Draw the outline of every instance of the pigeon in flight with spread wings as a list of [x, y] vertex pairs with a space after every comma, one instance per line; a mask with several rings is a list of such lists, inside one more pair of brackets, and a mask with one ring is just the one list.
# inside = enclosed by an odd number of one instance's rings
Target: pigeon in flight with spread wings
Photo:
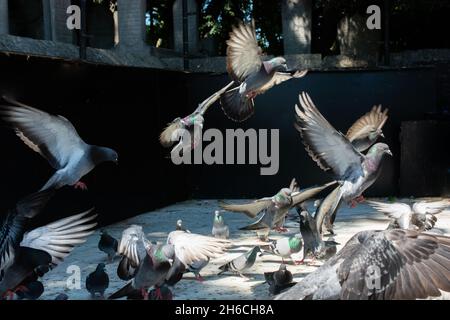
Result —
[[86, 189], [86, 185], [79, 180], [87, 174], [99, 164], [106, 161], [110, 161], [118, 163], [118, 157], [117, 152], [109, 148], [87, 144], [81, 139], [72, 123], [64, 117], [60, 116], [51, 115], [45, 112], [26, 105], [4, 96], [3, 99], [14, 106], [0, 106], [0, 113], [6, 122], [10, 124], [14, 129], [18, 137], [30, 148], [44, 157], [56, 171], [41, 190], [52, 188], [60, 188], [66, 185], [74, 186], [82, 189]]
[[378, 137], [384, 137], [382, 129], [388, 118], [387, 113], [389, 109], [382, 110], [382, 105], [373, 106], [372, 110], [361, 117], [348, 129], [346, 136], [348, 140], [352, 143], [356, 150], [362, 152], [366, 150], [370, 147], [377, 141]]
[[201, 103], [193, 113], [183, 118], [177, 118], [167, 125], [160, 135], [160, 141], [161, 145], [167, 148], [172, 146], [175, 142], [179, 141], [172, 150], [172, 152], [183, 153], [183, 154], [195, 149], [199, 144], [202, 137], [202, 131], [204, 123], [204, 114], [234, 82], [230, 82], [228, 85], [213, 94]]
[[328, 187], [337, 183], [335, 182], [328, 183], [322, 186], [317, 186], [301, 190], [302, 191], [292, 191], [297, 189], [297, 182], [293, 179], [289, 188], [282, 188], [276, 195], [256, 200], [254, 202], [243, 204], [228, 204], [222, 203], [220, 204], [221, 208], [228, 211], [245, 213], [249, 218], [256, 218], [259, 213], [264, 212], [256, 222], [240, 229], [244, 230], [250, 230], [273, 229], [282, 232], [288, 231], [283, 227], [286, 216], [290, 209], [307, 200], [313, 197]]
[[418, 231], [427, 231], [433, 228], [437, 220], [435, 215], [441, 212], [445, 209], [450, 206], [450, 199], [443, 199], [445, 200], [433, 201], [423, 201], [415, 202], [412, 207], [408, 204], [399, 202], [395, 203], [385, 203], [374, 201], [368, 201], [369, 204], [379, 211], [385, 214], [392, 220], [388, 227], [390, 229], [394, 228], [407, 229]]
[[327, 215], [333, 217], [332, 221], [333, 223], [336, 211], [342, 199], [343, 200], [350, 203], [354, 206], [356, 202], [362, 200], [362, 193], [376, 181], [381, 172], [381, 165], [385, 154], [393, 156], [387, 144], [381, 143], [377, 143], [370, 147], [366, 155], [361, 154], [344, 135], [338, 131], [327, 121], [316, 107], [307, 93], [303, 92], [299, 95], [300, 105], [295, 105], [296, 117], [296, 121], [295, 125], [301, 136], [303, 143], [308, 154], [317, 164], [323, 171], [332, 171], [336, 179], [339, 183], [338, 187], [322, 202], [317, 211], [317, 216], [318, 230], [322, 231], [322, 223]]
[[442, 291], [450, 292], [450, 237], [421, 233], [411, 230], [391, 229], [382, 231], [369, 230], [360, 232], [353, 236], [337, 254], [290, 289], [275, 298], [281, 300], [302, 300], [306, 299], [323, 300], [330, 299], [353, 300], [370, 300], [421, 299], [440, 296]]
[[17, 209], [10, 212], [2, 222], [2, 234], [0, 238], [0, 255], [1, 259], [0, 270], [0, 296], [5, 296], [14, 291], [19, 284], [39, 267], [44, 266], [52, 267], [62, 262], [65, 257], [67, 257], [77, 244], [85, 243], [87, 237], [92, 234], [97, 223], [93, 221], [97, 215], [90, 215], [91, 210], [56, 221], [42, 227], [39, 227], [28, 232], [24, 230], [26, 220], [31, 218], [36, 215], [36, 210], [40, 210], [48, 195], [44, 192], [33, 196], [24, 202], [19, 202]]
[[240, 85], [222, 94], [221, 99], [222, 109], [227, 116], [234, 121], [240, 122], [249, 118], [254, 112], [254, 99], [257, 95], [262, 94], [274, 86], [293, 78], [300, 78], [306, 75], [308, 71], [288, 70], [286, 60], [282, 57], [277, 57], [267, 61], [263, 61], [262, 50], [257, 42], [254, 21], [249, 24], [240, 23], [237, 27], [234, 27], [227, 41], [227, 70], [230, 76]]

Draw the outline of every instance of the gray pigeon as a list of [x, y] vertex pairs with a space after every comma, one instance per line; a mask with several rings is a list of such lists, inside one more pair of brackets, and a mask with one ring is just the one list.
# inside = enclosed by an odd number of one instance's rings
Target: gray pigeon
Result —
[[441, 212], [446, 208], [450, 206], [450, 199], [443, 199], [445, 200], [433, 201], [422, 201], [416, 202], [411, 206], [405, 203], [383, 203], [375, 201], [368, 201], [369, 204], [379, 211], [391, 218], [391, 222], [388, 227], [390, 229], [395, 228], [408, 229], [418, 231], [427, 231], [433, 228], [437, 220], [435, 215]]
[[8, 217], [7, 222], [0, 230], [6, 230], [0, 239], [2, 239], [0, 246], [2, 248], [0, 254], [1, 259], [0, 272], [0, 296], [5, 296], [13, 292], [20, 283], [34, 272], [38, 268], [45, 266], [52, 267], [62, 262], [65, 257], [67, 257], [77, 244], [85, 243], [87, 237], [92, 234], [97, 223], [93, 222], [97, 215], [89, 215], [91, 211], [89, 211], [62, 219], [42, 227], [39, 227], [28, 232], [24, 233], [22, 228], [24, 224], [26, 215], [34, 215], [35, 205], [29, 207], [24, 214], [13, 214]]
[[249, 269], [253, 266], [257, 258], [257, 254], [261, 252], [260, 246], [256, 246], [249, 251], [241, 255], [227, 263], [219, 267], [220, 271], [218, 275], [228, 271], [241, 276], [244, 277], [243, 273]]
[[[325, 199], [320, 206], [317, 213], [321, 218], [317, 220], [320, 233], [322, 230], [322, 223], [326, 215], [330, 216], [335, 214], [337, 208], [342, 200], [349, 202], [353, 207], [362, 197], [362, 193], [373, 184], [381, 173], [381, 164], [385, 154], [393, 156], [387, 144], [381, 143], [376, 143], [370, 148], [366, 155], [360, 153], [343, 134], [334, 129], [331, 125], [322, 115], [316, 107], [307, 93], [304, 92], [299, 95], [302, 111], [297, 104], [295, 107], [297, 117], [296, 128], [300, 133], [307, 152], [323, 171], [327, 171], [331, 170], [339, 184], [335, 191], [330, 199]], [[331, 222], [334, 223], [334, 216]]]
[[269, 272], [264, 273], [265, 280], [269, 285], [269, 291], [271, 295], [276, 295], [295, 285], [297, 283], [293, 281], [293, 276], [291, 272], [287, 268], [285, 264], [281, 264], [277, 271]]
[[220, 212], [216, 210], [215, 213], [212, 230], [212, 235], [217, 238], [226, 239], [230, 238], [229, 237], [229, 228], [225, 223], [224, 219]]
[[295, 188], [297, 188], [295, 179], [293, 179], [289, 188], [282, 188], [275, 196], [263, 198], [250, 203], [238, 205], [228, 204], [221, 203], [220, 205], [224, 210], [236, 212], [241, 212], [254, 219], [260, 212], [264, 212], [257, 221], [245, 227], [241, 228], [241, 230], [250, 230], [273, 229], [282, 232], [288, 231], [283, 227], [286, 216], [290, 209], [314, 196], [328, 187], [336, 183], [336, 182], [328, 183], [322, 186], [313, 187], [298, 191], [291, 191]]
[[57, 295], [54, 300], [68, 300], [68, 298], [69, 298], [67, 294], [63, 293], [61, 293]]
[[450, 263], [450, 237], [433, 235], [409, 230], [392, 229], [383, 231], [362, 231], [353, 236], [339, 252], [315, 271], [307, 275], [303, 280], [287, 291], [279, 295], [274, 299], [281, 300], [302, 300], [307, 299], [321, 300], [330, 299], [353, 300], [392, 300], [421, 299], [440, 296], [442, 291], [450, 292], [450, 273], [448, 267]]
[[202, 137], [202, 132], [204, 121], [204, 115], [208, 108], [214, 104], [220, 97], [234, 82], [230, 82], [227, 86], [216, 92], [201, 103], [193, 113], [183, 118], [177, 118], [167, 125], [160, 135], [160, 142], [162, 146], [169, 147], [178, 142], [172, 150], [172, 153], [179, 154], [187, 153], [194, 149], [200, 144]]
[[282, 257], [283, 264], [285, 263], [284, 258], [290, 258], [296, 265], [299, 262], [292, 260], [292, 255], [301, 251], [303, 246], [302, 240], [298, 235], [290, 237], [286, 237], [276, 240], [271, 241], [270, 245], [265, 246], [261, 246], [261, 250], [267, 251], [278, 256]]
[[303, 262], [306, 257], [310, 255], [315, 259], [323, 260], [327, 260], [337, 252], [337, 243], [331, 238], [325, 241], [323, 239], [317, 228], [317, 224], [315, 220], [308, 211], [304, 208], [296, 208], [300, 218], [300, 232], [302, 236], [303, 242], [303, 258], [301, 262]]
[[240, 85], [224, 93], [221, 97], [221, 104], [224, 112], [231, 120], [240, 122], [245, 120], [251, 116], [254, 112], [254, 104], [253, 99], [258, 95], [262, 94], [274, 86], [293, 78], [300, 78], [306, 75], [307, 71], [288, 70], [284, 57], [277, 57], [267, 61], [263, 61], [262, 50], [258, 44], [256, 37], [254, 21], [250, 24], [245, 24], [241, 23], [238, 27], [234, 27], [227, 42], [227, 70], [229, 75]]
[[96, 268], [95, 272], [90, 273], [86, 279], [86, 288], [91, 295], [93, 299], [98, 297], [102, 298], [104, 297], [104, 293], [109, 286], [109, 277], [105, 270], [105, 263], [99, 263]]
[[102, 230], [100, 239], [98, 245], [99, 250], [107, 254], [109, 263], [110, 262], [112, 262], [117, 253], [118, 243], [118, 241], [113, 237], [105, 230]]
[[126, 256], [130, 261], [131, 266], [137, 269], [131, 281], [124, 287], [109, 297], [108, 299], [115, 299], [127, 296], [136, 296], [136, 291], [140, 291], [144, 299], [148, 299], [148, 289], [155, 287], [157, 295], [161, 295], [161, 286], [165, 284], [167, 280], [173, 276], [177, 276], [179, 270], [173, 270], [170, 261], [174, 261], [179, 260], [186, 268], [191, 265], [199, 261], [208, 259], [222, 253], [229, 243], [228, 241], [177, 230], [168, 234], [167, 244], [153, 244], [146, 238], [141, 226], [133, 225], [123, 231], [121, 239], [119, 243], [119, 254]]
[[9, 103], [17, 106], [1, 106], [0, 113], [6, 122], [12, 125], [18, 137], [30, 148], [45, 158], [56, 171], [41, 190], [52, 188], [60, 188], [67, 185], [74, 186], [77, 188], [86, 189], [86, 185], [79, 180], [87, 174], [99, 164], [106, 161], [110, 161], [118, 163], [118, 156], [117, 152], [109, 148], [87, 144], [81, 139], [73, 125], [65, 118], [61, 116], [55, 116], [5, 97], [2, 97]]
[[388, 118], [387, 113], [389, 109], [385, 109], [382, 113], [382, 109], [381, 105], [373, 107], [371, 111], [367, 113], [360, 118], [351, 126], [347, 132], [346, 136], [348, 140], [352, 143], [356, 150], [361, 152], [366, 150], [370, 147], [377, 141], [378, 137], [384, 137], [382, 130], [383, 127]]

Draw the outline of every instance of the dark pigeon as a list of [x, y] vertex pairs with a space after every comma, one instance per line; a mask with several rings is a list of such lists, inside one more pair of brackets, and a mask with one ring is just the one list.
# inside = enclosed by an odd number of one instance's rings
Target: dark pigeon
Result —
[[252, 267], [256, 261], [257, 255], [261, 250], [259, 246], [255, 246], [254, 248], [221, 266], [219, 268], [221, 271], [217, 274], [219, 275], [226, 272], [229, 272], [240, 275], [240, 276], [245, 278], [243, 273]]
[[16, 292], [15, 292], [18, 297], [19, 301], [24, 299], [29, 300], [37, 300], [44, 292], [44, 287], [41, 281], [35, 280], [21, 285]]
[[69, 299], [68, 295], [64, 293], [61, 293], [57, 295], [54, 300], [67, 300]]
[[450, 292], [450, 273], [448, 267], [450, 263], [450, 237], [434, 235], [409, 230], [393, 229], [381, 231], [362, 231], [353, 236], [338, 253], [315, 271], [309, 274], [301, 281], [287, 291], [279, 295], [275, 299], [297, 300], [312, 299], [327, 300], [331, 299], [352, 300], [400, 300], [423, 299], [430, 297], [437, 297], [441, 295], [440, 290]]
[[106, 230], [102, 230], [100, 239], [98, 245], [99, 250], [107, 254], [109, 263], [110, 261], [111, 263], [116, 255], [118, 246], [118, 242], [114, 237], [110, 236]]
[[104, 293], [109, 286], [109, 277], [105, 270], [105, 263], [99, 263], [94, 272], [90, 273], [86, 279], [86, 287], [87, 291], [91, 294], [91, 298], [95, 299], [96, 297], [104, 298]]
[[254, 21], [250, 24], [245, 24], [241, 23], [238, 27], [234, 27], [227, 42], [227, 70], [231, 77], [237, 82], [238, 86], [224, 93], [221, 97], [221, 103], [223, 111], [231, 120], [240, 122], [249, 118], [254, 112], [254, 98], [270, 89], [274, 86], [291, 79], [296, 78], [300, 78], [306, 75], [307, 71], [288, 70], [285, 58], [281, 57], [277, 57], [264, 62], [262, 51], [257, 42]]
[[45, 158], [56, 171], [54, 174], [41, 189], [42, 190], [53, 188], [57, 189], [67, 185], [86, 189], [86, 185], [79, 180], [87, 174], [99, 164], [106, 161], [110, 161], [118, 163], [118, 156], [117, 152], [109, 148], [87, 144], [81, 139], [72, 123], [62, 116], [55, 116], [13, 100], [6, 97], [2, 97], [8, 102], [16, 106], [4, 106], [0, 107], [0, 115], [2, 115], [5, 121], [13, 127], [18, 137], [30, 148]]
[[293, 282], [293, 276], [291, 272], [287, 268], [285, 264], [281, 264], [278, 270], [272, 272], [268, 272], [264, 273], [265, 280], [269, 285], [269, 290], [270, 294], [275, 295], [279, 294], [289, 288], [290, 288], [296, 284], [296, 282]]
[[[95, 222], [96, 215], [89, 215], [91, 211], [68, 217], [24, 233], [22, 229], [24, 215], [19, 209], [18, 213], [6, 217], [3, 230], [7, 230], [2, 236], [1, 250], [0, 285], [0, 296], [5, 296], [15, 291], [17, 286], [39, 268], [46, 266], [50, 268], [62, 262], [65, 257], [67, 257], [77, 244], [85, 243], [87, 237], [94, 232]], [[34, 215], [33, 210], [27, 210], [26, 215]], [[38, 200], [38, 207], [42, 205]]]

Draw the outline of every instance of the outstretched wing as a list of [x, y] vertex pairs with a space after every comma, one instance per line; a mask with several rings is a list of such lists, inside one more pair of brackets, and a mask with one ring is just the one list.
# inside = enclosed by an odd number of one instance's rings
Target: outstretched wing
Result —
[[261, 60], [262, 51], [257, 42], [255, 30], [254, 21], [250, 24], [245, 24], [241, 23], [237, 27], [233, 27], [232, 31], [229, 35], [229, 40], [227, 40], [227, 72], [237, 81], [243, 82], [250, 74], [260, 71], [262, 63], [262, 58]]
[[271, 206], [272, 204], [273, 206], [272, 198], [263, 198], [250, 203], [244, 204], [231, 204], [221, 203], [219, 204], [221, 208], [228, 211], [244, 213], [245, 214], [251, 218], [255, 218], [261, 211], [265, 210]]
[[74, 246], [85, 242], [88, 236], [94, 232], [93, 228], [98, 224], [93, 221], [97, 215], [89, 215], [93, 211], [91, 210], [79, 214], [68, 217], [38, 228], [26, 233], [24, 236], [20, 246], [44, 251], [51, 255], [53, 264], [58, 264], [62, 262], [65, 257], [69, 255], [74, 248]]
[[437, 214], [441, 212], [445, 209], [449, 207], [450, 207], [450, 199], [443, 199], [445, 200], [435, 201], [422, 201], [414, 203], [413, 207], [413, 211], [417, 213], [426, 214]]
[[422, 299], [431, 296], [441, 296], [440, 290], [450, 291], [450, 271], [448, 267], [450, 263], [450, 238], [422, 233], [409, 230], [393, 229], [374, 233], [368, 237], [363, 237], [364, 232], [358, 234], [354, 237], [361, 237], [361, 244], [358, 249], [348, 256], [340, 266], [337, 272], [341, 287], [341, 299]]
[[197, 261], [216, 257], [221, 254], [223, 254], [230, 243], [228, 240], [220, 239], [182, 231], [173, 231], [168, 235], [167, 243], [173, 245], [175, 250], [175, 255], [186, 267]]
[[297, 71], [289, 72], [275, 72], [270, 81], [269, 81], [259, 89], [260, 93], [263, 93], [275, 86], [280, 84], [281, 83], [294, 78], [300, 78], [304, 77], [307, 73], [309, 71], [305, 70], [295, 70]]
[[5, 97], [2, 97], [8, 102], [17, 106], [4, 106], [0, 107], [0, 113], [6, 122], [10, 123], [14, 128], [18, 137], [29, 147], [40, 154], [47, 159], [53, 168], [59, 169], [65, 166], [73, 153], [74, 149], [83, 149], [85, 144], [70, 121], [61, 116], [55, 116]]
[[394, 219], [399, 219], [401, 216], [406, 215], [410, 215], [412, 212], [411, 208], [408, 204], [402, 203], [396, 202], [398, 203], [384, 203], [376, 201], [367, 201], [368, 203], [378, 211], [383, 213], [387, 216]]
[[311, 188], [304, 189], [297, 192], [294, 192], [291, 194], [292, 198], [292, 207], [294, 207], [300, 203], [305, 201], [315, 196], [322, 191], [328, 187], [337, 184], [337, 183], [338, 182], [335, 181], [328, 183], [321, 186], [309, 187]]
[[331, 126], [329, 122], [323, 117], [312, 101], [307, 93], [304, 92], [300, 94], [299, 98], [302, 111], [298, 105], [295, 106], [297, 117], [296, 129], [300, 132], [306, 150], [312, 159], [318, 164], [320, 168], [326, 171], [331, 169], [337, 177], [342, 178], [354, 172], [361, 175], [363, 171], [362, 167], [363, 155], [356, 150], [344, 135]]
[[145, 250], [142, 250], [140, 243], [145, 237], [142, 227], [138, 225], [132, 225], [126, 229], [122, 232], [122, 236], [118, 245], [117, 253], [123, 256], [127, 257], [133, 268], [137, 268], [142, 260], [146, 254]]
[[350, 142], [354, 141], [356, 139], [361, 138], [367, 135], [373, 128], [374, 130], [379, 129], [381, 130], [388, 118], [387, 113], [389, 109], [382, 110], [382, 105], [374, 106], [373, 107], [370, 112], [367, 113], [361, 117], [351, 126], [347, 132], [346, 136]]

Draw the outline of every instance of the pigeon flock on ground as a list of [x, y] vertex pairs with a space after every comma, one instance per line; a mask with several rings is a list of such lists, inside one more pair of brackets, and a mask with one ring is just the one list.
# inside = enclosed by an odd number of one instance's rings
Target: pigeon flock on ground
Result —
[[[415, 299], [440, 296], [442, 291], [450, 291], [450, 238], [429, 232], [435, 225], [438, 213], [450, 206], [450, 200], [422, 201], [413, 204], [368, 202], [377, 210], [387, 215], [392, 220], [386, 230], [370, 230], [357, 233], [337, 252], [333, 226], [342, 201], [353, 207], [364, 200], [363, 193], [378, 179], [385, 156], [393, 156], [387, 144], [378, 141], [382, 136], [388, 110], [376, 105], [353, 124], [345, 135], [334, 128], [322, 114], [306, 92], [301, 92], [295, 110], [295, 123], [306, 152], [321, 169], [332, 174], [330, 183], [301, 189], [295, 179], [276, 194], [244, 204], [221, 203], [211, 219], [212, 229], [209, 235], [190, 233], [179, 219], [165, 242], [150, 242], [141, 225], [132, 225], [123, 230], [121, 238], [117, 240], [102, 228], [98, 244], [99, 254], [105, 255], [105, 263], [100, 263], [95, 270], [85, 278], [86, 289], [93, 299], [121, 299], [171, 300], [176, 292], [176, 285], [186, 273], [193, 273], [198, 281], [203, 281], [201, 270], [212, 260], [224, 255], [233, 244], [228, 226], [221, 213], [225, 211], [240, 212], [257, 221], [240, 229], [255, 233], [256, 240], [265, 242], [218, 267], [217, 276], [244, 276], [262, 254], [277, 255], [283, 259], [279, 269], [263, 274], [270, 293], [277, 299]], [[2, 97], [7, 104], [0, 107], [0, 115], [22, 142], [47, 160], [55, 172], [40, 190], [22, 199], [0, 218], [0, 299], [38, 299], [45, 290], [40, 278], [61, 263], [76, 246], [83, 244], [96, 228], [96, 216], [92, 210], [70, 216], [31, 230], [27, 226], [44, 208], [58, 189], [68, 186], [87, 190], [87, 186], [80, 180], [100, 163], [107, 161], [118, 163], [118, 153], [112, 149], [85, 143], [67, 118], [49, 114], [8, 97]], [[227, 69], [233, 81], [201, 103], [192, 114], [172, 121], [160, 135], [161, 145], [186, 153], [196, 148], [201, 137], [205, 112], [218, 100], [226, 116], [235, 121], [245, 121], [255, 112], [254, 98], [286, 80], [305, 77], [307, 70], [289, 70], [283, 57], [266, 60], [256, 39], [255, 27], [253, 22], [234, 27], [227, 42]], [[324, 263], [297, 284], [286, 264], [304, 264], [306, 258]], [[272, 231], [285, 232], [285, 218], [292, 208], [298, 213], [299, 231], [296, 235], [275, 240], [269, 238]], [[122, 288], [105, 297], [110, 280], [104, 264], [113, 262], [119, 258], [116, 275], [124, 282]], [[316, 199], [314, 212], [307, 211], [306, 200]], [[68, 296], [61, 292], [54, 300], [68, 300]], [[303, 258], [298, 261], [291, 256], [303, 251]]]

